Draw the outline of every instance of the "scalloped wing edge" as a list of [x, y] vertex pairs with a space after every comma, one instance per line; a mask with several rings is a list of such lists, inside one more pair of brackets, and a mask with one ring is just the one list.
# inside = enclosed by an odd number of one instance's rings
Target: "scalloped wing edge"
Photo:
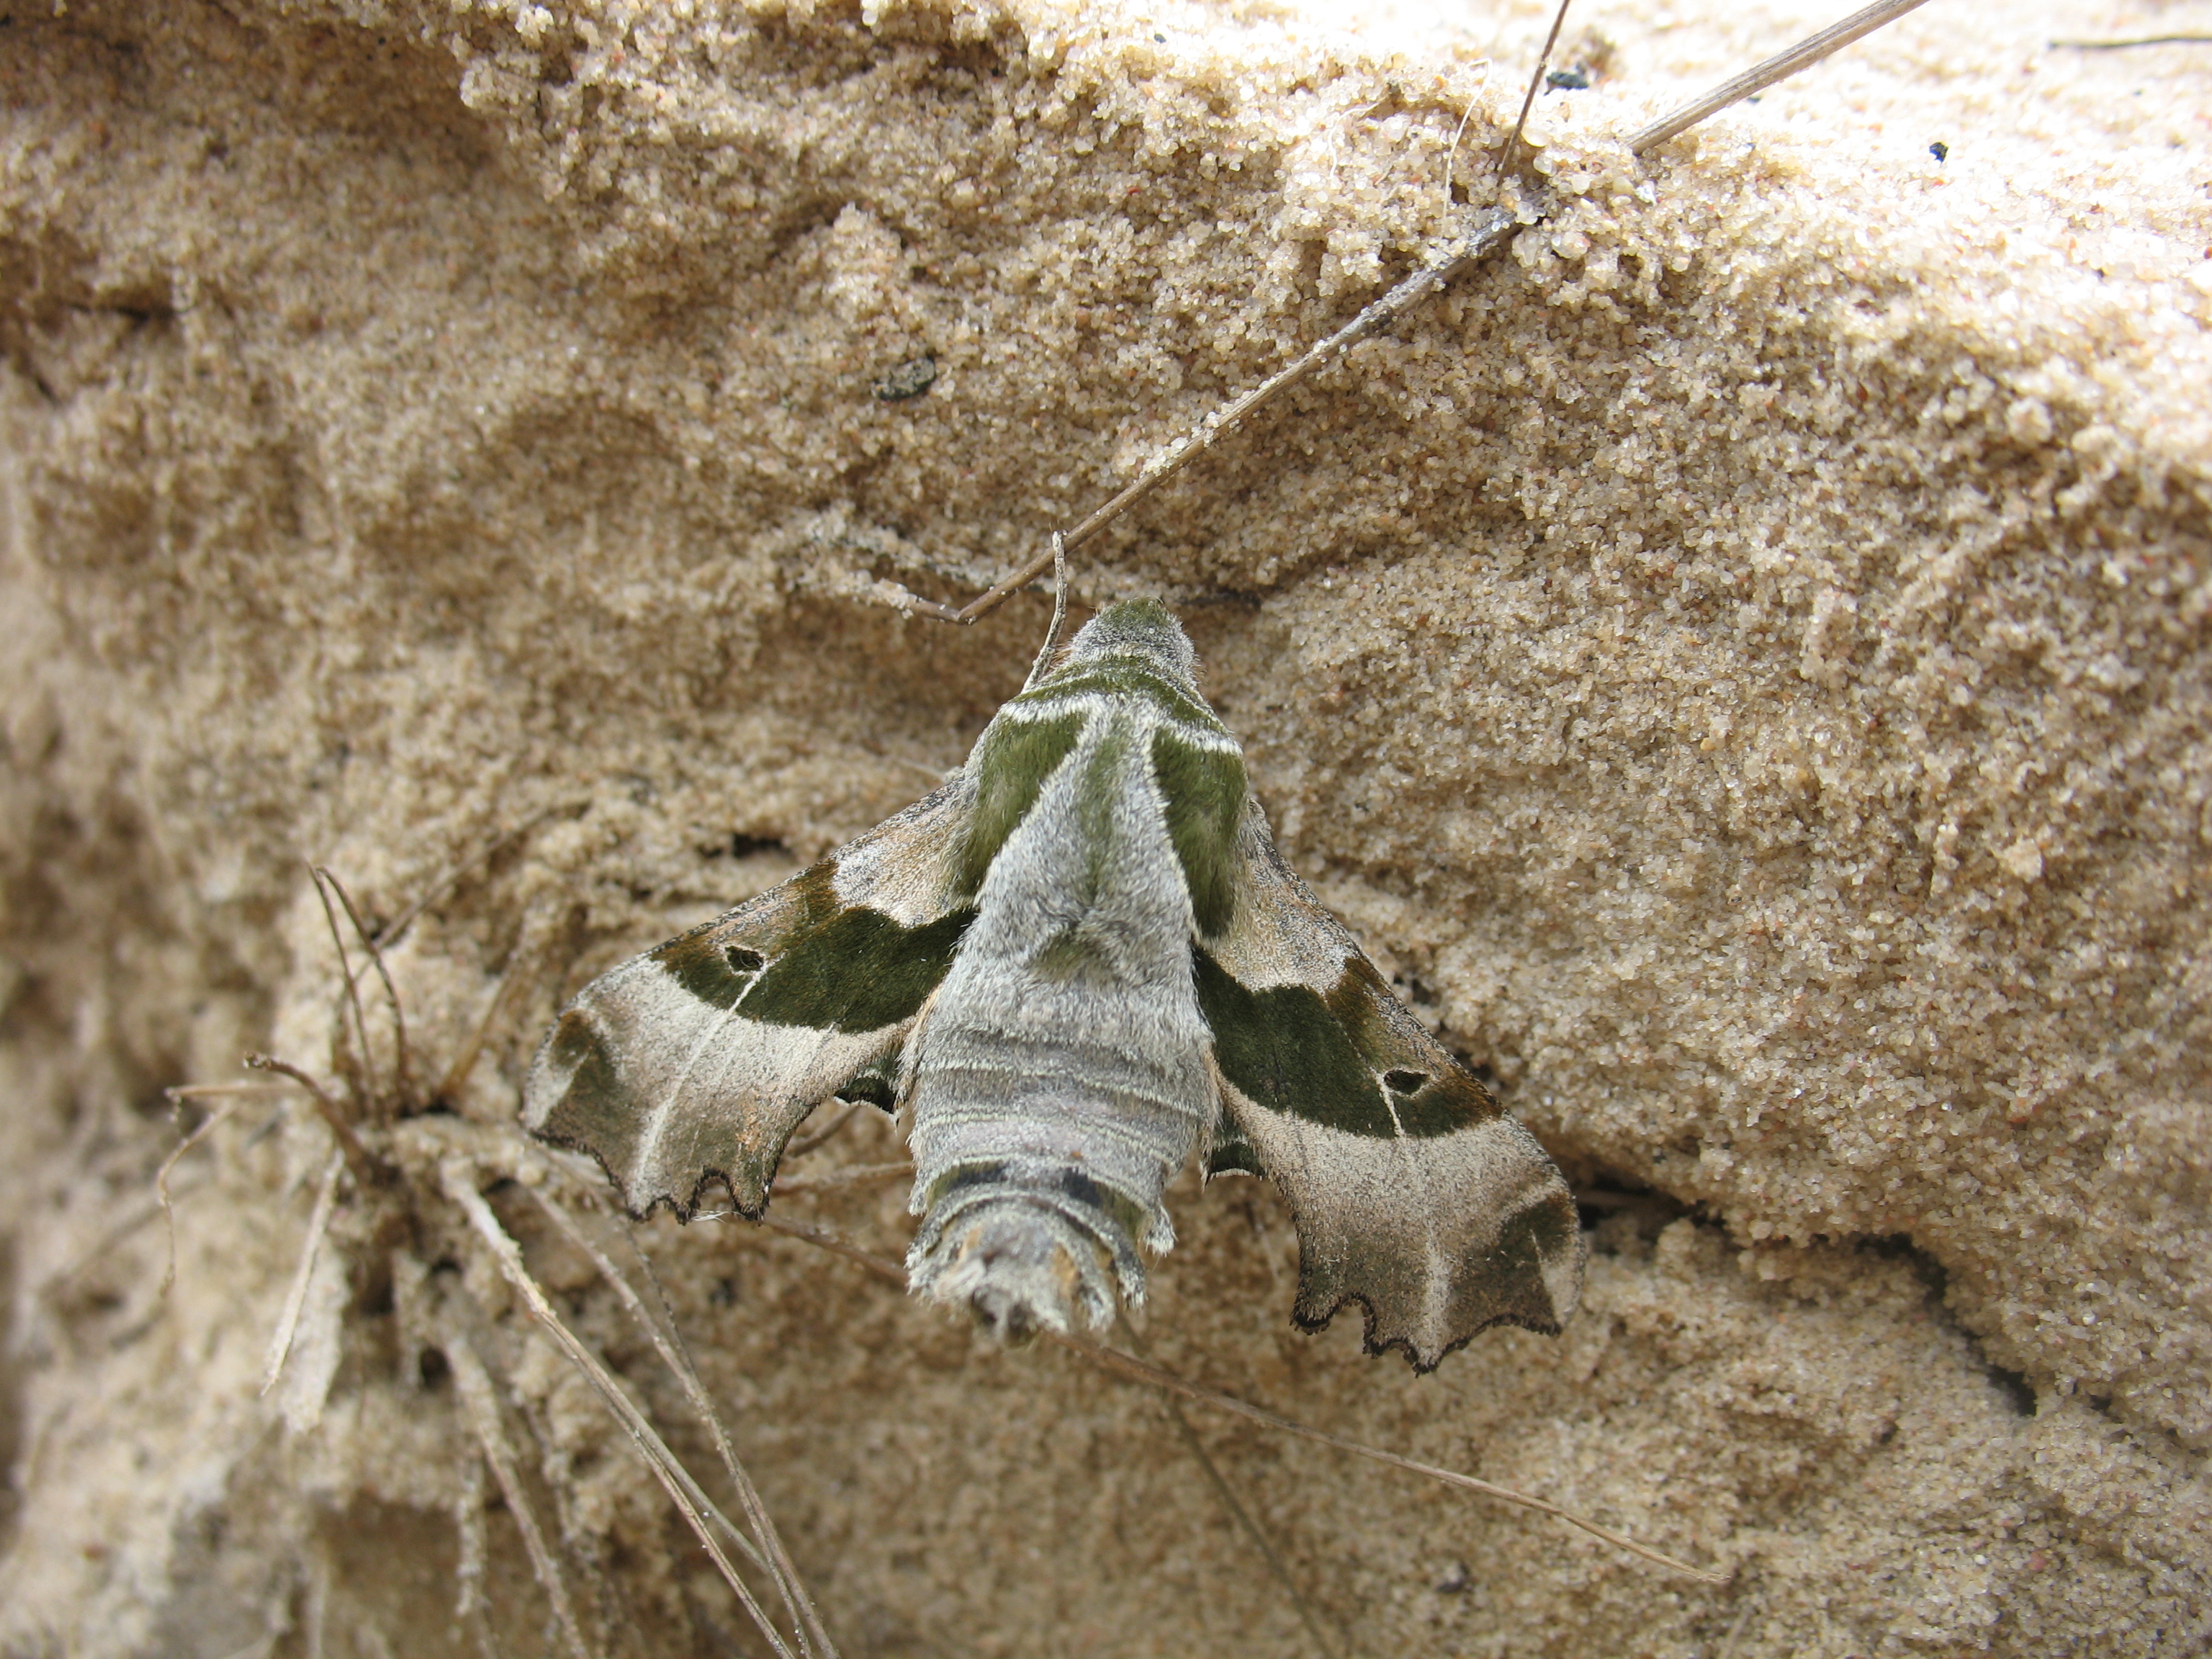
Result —
[[711, 1188], [723, 1187], [738, 1212], [757, 1218], [787, 1140], [809, 1112], [902, 1046], [927, 1007], [973, 914], [958, 890], [954, 868], [974, 805], [974, 788], [957, 774], [938, 790], [777, 888], [608, 971], [571, 1000], [533, 1060], [525, 1086], [524, 1126], [538, 1138], [590, 1155], [606, 1173], [627, 1212], [641, 1218], [664, 1206], [683, 1221], [697, 1216]]

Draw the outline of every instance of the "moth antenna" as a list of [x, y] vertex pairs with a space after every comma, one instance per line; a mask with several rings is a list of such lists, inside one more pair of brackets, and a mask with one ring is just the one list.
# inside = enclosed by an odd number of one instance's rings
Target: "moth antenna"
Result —
[[1024, 688], [1024, 691], [1035, 689], [1041, 683], [1046, 672], [1066, 616], [1066, 536], [1056, 530], [1051, 536], [1051, 554], [1054, 583], [1054, 599], [1050, 622]]
[[[1162, 1397], [1180, 1441], [1199, 1466], [1224, 1509], [1261, 1556], [1270, 1573], [1283, 1589], [1298, 1619], [1325, 1659], [1340, 1659], [1343, 1645], [1332, 1638], [1267, 1535], [1237, 1497], [1193, 1427], [1179, 1399], [1170, 1394]], [[1131, 1349], [1149, 1361], [1145, 1340], [1124, 1312], [1117, 1310], [1115, 1324]]]
[[1494, 176], [1501, 191], [1515, 151], [1524, 130], [1552, 52], [1560, 33], [1571, 0], [1561, 0], [1528, 85], [1518, 118], [1498, 157]]
[[374, 1062], [357, 988], [357, 982], [325, 880], [323, 867], [309, 864], [315, 890], [325, 915], [326, 924], [337, 954], [342, 971], [343, 995], [350, 1009], [359, 1042], [359, 1075], [352, 1079], [356, 1106], [375, 1099], [377, 1093]]
[[394, 1087], [402, 1110], [413, 1105], [410, 1058], [402, 1006], [374, 933], [367, 928], [344, 886], [327, 867], [317, 866], [314, 873], [335, 892], [382, 984], [395, 1028]]
[[573, 1659], [593, 1659], [578, 1620], [559, 1560], [550, 1547], [519, 1470], [492, 1381], [481, 1358], [455, 1322], [441, 1344], [471, 1426], [524, 1542], [536, 1577], [549, 1595], [564, 1647]]
[[1626, 143], [1631, 152], [1639, 154], [1674, 137], [1720, 110], [1790, 76], [1926, 3], [1926, 0], [1880, 0], [1734, 77], [1632, 136]]
[[270, 1345], [258, 1394], [265, 1397], [279, 1379], [295, 1340], [321, 1246], [334, 1215], [337, 1180], [345, 1165], [343, 1152], [332, 1152], [320, 1179], [297, 1267]]
[[470, 1167], [461, 1159], [448, 1159], [441, 1168], [441, 1184], [489, 1249], [496, 1265], [531, 1314], [617, 1419], [779, 1659], [798, 1659], [722, 1547], [721, 1536], [736, 1532], [604, 1364], [562, 1320], [522, 1259], [520, 1250], [477, 1190]]
[[555, 1201], [540, 1184], [526, 1188], [562, 1236], [586, 1256], [653, 1345], [663, 1362], [679, 1381], [694, 1411], [712, 1439], [755, 1535], [750, 1537], [732, 1527], [729, 1536], [756, 1565], [769, 1575], [793, 1619], [804, 1651], [835, 1659], [836, 1650], [755, 1486], [737, 1457], [726, 1427], [699, 1376], [644, 1251], [632, 1236], [630, 1243], [661, 1303], [657, 1318], [628, 1278], [566, 1206]]
[[[1732, 1582], [1732, 1575], [1698, 1568], [1544, 1499], [1463, 1474], [1423, 1462], [1299, 1423], [1123, 1352], [1048, 1330], [1042, 1334], [1098, 1368], [1240, 1416], [1284, 1432], [1557, 1518], [1626, 1552], [1698, 1582], [1721, 1586]], [[812, 1244], [847, 1259], [902, 1287], [908, 1278], [902, 1264], [860, 1247], [835, 1231], [819, 1224], [794, 1222], [769, 1214], [756, 1224]]]

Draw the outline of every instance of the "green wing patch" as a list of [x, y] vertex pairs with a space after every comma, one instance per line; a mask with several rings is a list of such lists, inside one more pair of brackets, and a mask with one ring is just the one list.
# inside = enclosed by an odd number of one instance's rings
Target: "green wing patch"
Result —
[[874, 909], [854, 906], [799, 939], [768, 968], [734, 1006], [740, 1017], [766, 1024], [858, 1032], [877, 1031], [910, 1020], [941, 981], [975, 912], [967, 906], [911, 928]]
[[1376, 1017], [1376, 997], [1389, 994], [1364, 957], [1352, 957], [1327, 999], [1303, 985], [1281, 985], [1255, 991], [1240, 983], [1201, 948], [1194, 953], [1194, 978], [1200, 1009], [1214, 1036], [1216, 1060], [1224, 1076], [1256, 1105], [1358, 1136], [1425, 1139], [1450, 1134], [1495, 1113], [1496, 1108], [1477, 1083], [1453, 1066], [1416, 1072], [1393, 1065], [1403, 1045], [1393, 1043]]
[[1083, 730], [1084, 716], [1072, 713], [1049, 719], [997, 720], [981, 744], [974, 766], [977, 785], [976, 804], [962, 848], [957, 879], [959, 892], [971, 897], [979, 891], [993, 861], [1035, 804], [1043, 785], [1076, 745]]
[[1305, 986], [1286, 984], [1255, 992], [1237, 981], [1200, 948], [1194, 952], [1194, 981], [1200, 1011], [1214, 1036], [1216, 1060], [1224, 1076], [1256, 1105], [1364, 1137], [1390, 1137], [1396, 1130], [1376, 1079], [1322, 998]]
[[649, 955], [692, 996], [713, 1007], [726, 1011], [732, 1008], [757, 977], [765, 960], [760, 952], [741, 945], [725, 945], [713, 936], [716, 930], [712, 925], [672, 940]]
[[1156, 729], [1151, 744], [1153, 770], [1165, 805], [1166, 827], [1187, 879], [1197, 932], [1204, 938], [1224, 933], [1233, 917], [1237, 873], [1237, 836], [1247, 790], [1246, 771], [1238, 751], [1202, 747], [1191, 744], [1170, 726]]
[[[730, 1011], [754, 983], [767, 961], [836, 916], [843, 907], [835, 889], [836, 862], [833, 857], [809, 867], [782, 887], [735, 912], [696, 927], [647, 953], [646, 959], [656, 963], [690, 995], [715, 1010]], [[749, 912], [757, 912], [757, 920], [749, 927], [737, 919]]]

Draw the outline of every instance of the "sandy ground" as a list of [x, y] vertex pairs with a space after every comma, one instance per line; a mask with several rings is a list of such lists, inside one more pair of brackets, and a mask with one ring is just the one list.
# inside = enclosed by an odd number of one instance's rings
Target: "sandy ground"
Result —
[[[425, 1173], [450, 1154], [497, 1170], [522, 1066], [559, 998], [597, 970], [774, 881], [922, 792], [1021, 679], [1046, 611], [1035, 595], [962, 632], [868, 604], [872, 581], [962, 598], [1449, 236], [1443, 152], [1468, 100], [1488, 144], [1545, 25], [1536, 9], [729, 5], [501, 0], [70, 1], [0, 20], [1, 777], [0, 1256], [15, 1309], [0, 1384], [0, 1653], [370, 1656], [562, 1650], [447, 1356], [481, 1356], [595, 1651], [751, 1651], [757, 1644], [628, 1449], [470, 1247]], [[1186, 1182], [1145, 1328], [1160, 1358], [1306, 1420], [1538, 1491], [1734, 1574], [1725, 1589], [1674, 1580], [1561, 1528], [1193, 1409], [1191, 1421], [1340, 1652], [1492, 1655], [2182, 1655], [2212, 1644], [2212, 1125], [2207, 1122], [2212, 568], [2212, 46], [2085, 52], [2051, 41], [2212, 32], [2204, 4], [1966, 7], [1946, 2], [1639, 163], [1611, 140], [1831, 15], [1823, 5], [1587, 7], [1561, 51], [1594, 84], [1543, 100], [1525, 230], [1507, 254], [1212, 455], [1085, 554], [1079, 600], [1163, 592], [1184, 614], [1286, 849], [1417, 1006], [1571, 1170], [1595, 1228], [1589, 1297], [1563, 1338], [1492, 1333], [1427, 1379], [1287, 1322], [1296, 1246], [1272, 1191]], [[1304, 1654], [1321, 1650], [1154, 1398], [1046, 1350], [1001, 1354], [850, 1266], [744, 1226], [643, 1234], [793, 1551], [848, 1655]], [[227, 1079], [264, 1046], [396, 1109], [446, 1089], [397, 1200], [343, 1181], [284, 1381], [257, 1392], [331, 1147], [298, 1103], [251, 1097], [179, 1166], [175, 1289], [152, 1177], [175, 1140], [163, 1087]], [[409, 1021], [410, 1085], [374, 996], [365, 1073], [305, 860], [329, 864], [375, 926], [431, 893], [389, 964]], [[494, 1195], [566, 1308], [691, 1454], [704, 1446], [611, 1301], [511, 1188]], [[865, 1186], [780, 1200], [895, 1253], [902, 1193]], [[865, 1123], [793, 1167], [895, 1158], [895, 1132]], [[925, 395], [876, 394], [927, 356]]]

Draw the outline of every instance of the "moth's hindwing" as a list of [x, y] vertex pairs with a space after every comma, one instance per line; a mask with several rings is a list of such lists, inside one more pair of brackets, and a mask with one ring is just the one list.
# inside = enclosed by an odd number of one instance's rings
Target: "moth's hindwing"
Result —
[[1398, 1346], [1423, 1370], [1486, 1327], [1502, 1322], [1556, 1333], [1578, 1300], [1583, 1252], [1571, 1193], [1548, 1156], [1397, 1000], [1353, 941], [1279, 857], [1256, 803], [1246, 805], [1233, 920], [1223, 936], [1200, 941], [1194, 959], [1200, 1006], [1212, 1030], [1225, 1119], [1208, 1154], [1208, 1174], [1258, 1168], [1285, 1194], [1301, 1242], [1297, 1322], [1318, 1329], [1348, 1300], [1364, 1304], [1369, 1351]]
[[973, 916], [955, 868], [974, 808], [974, 789], [963, 774], [781, 886], [609, 972], [586, 988], [566, 1009], [533, 1062], [525, 1096], [525, 1126], [543, 1139], [591, 1153], [606, 1170], [629, 1211], [640, 1216], [663, 1204], [688, 1220], [711, 1185], [725, 1185], [741, 1213], [759, 1216], [782, 1147], [801, 1119], [834, 1093], [891, 1107], [900, 1046], [940, 981]]

